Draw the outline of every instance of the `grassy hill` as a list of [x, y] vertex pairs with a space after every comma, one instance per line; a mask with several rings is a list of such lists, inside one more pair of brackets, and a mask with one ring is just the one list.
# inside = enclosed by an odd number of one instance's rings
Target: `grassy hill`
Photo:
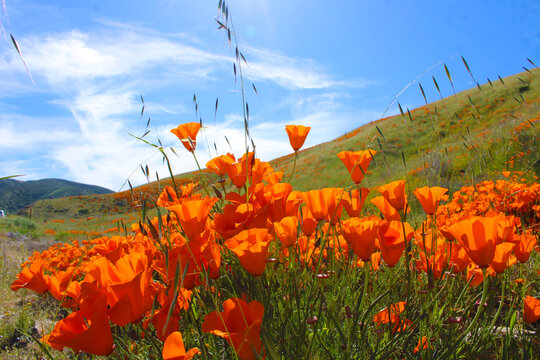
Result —
[[[540, 101], [540, 70], [535, 69], [493, 82], [488, 83], [409, 111], [404, 109], [403, 114], [374, 121], [351, 131], [334, 140], [305, 149], [299, 152], [295, 171], [290, 181], [294, 189], [302, 191], [333, 186], [345, 187], [352, 184], [348, 172], [336, 155], [340, 151], [349, 150], [374, 149], [377, 153], [362, 184], [365, 187], [372, 187], [398, 179], [406, 179], [409, 191], [417, 187], [427, 185], [448, 187], [452, 192], [465, 184], [476, 183], [488, 178], [500, 178], [502, 170], [521, 171], [521, 175], [533, 180], [535, 176], [540, 176], [540, 143], [539, 139]], [[98, 217], [123, 218], [123, 214], [132, 213], [148, 199], [155, 199], [163, 187], [171, 183], [171, 179], [164, 179], [122, 193], [82, 196], [62, 199], [40, 200], [32, 205], [33, 217], [40, 220]], [[270, 161], [274, 169], [285, 172], [284, 180], [288, 179], [293, 168], [294, 153]], [[191, 172], [175, 177], [177, 183], [194, 179], [200, 182], [214, 182], [218, 180], [212, 174]]]
[[0, 180], [0, 208], [10, 213], [15, 213], [27, 206], [38, 200], [45, 199], [63, 198], [71, 196], [112, 193], [111, 190], [101, 187], [92, 185], [88, 185], [60, 179], [46, 179], [31, 181], [20, 181], [12, 179]]

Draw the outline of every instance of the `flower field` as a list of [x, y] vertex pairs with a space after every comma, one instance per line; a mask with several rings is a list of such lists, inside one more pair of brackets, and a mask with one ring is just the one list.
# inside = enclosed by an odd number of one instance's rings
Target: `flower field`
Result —
[[[246, 140], [246, 151], [241, 154], [223, 154], [210, 160], [197, 172], [161, 179], [120, 193], [42, 201], [34, 205], [33, 217], [42, 223], [43, 235], [60, 241], [42, 251], [33, 252], [10, 283], [11, 291], [39, 293], [58, 309], [53, 324], [42, 334], [29, 334], [36, 342], [35, 358], [196, 359], [532, 359], [540, 356], [540, 202], [539, 163], [540, 72], [535, 69], [494, 83], [485, 84], [431, 104], [398, 115], [369, 123], [330, 142], [303, 149], [310, 127], [288, 124], [282, 131], [291, 144], [291, 154], [268, 162], [261, 161]], [[183, 123], [171, 130], [180, 150], [195, 157], [204, 127], [200, 122]]]

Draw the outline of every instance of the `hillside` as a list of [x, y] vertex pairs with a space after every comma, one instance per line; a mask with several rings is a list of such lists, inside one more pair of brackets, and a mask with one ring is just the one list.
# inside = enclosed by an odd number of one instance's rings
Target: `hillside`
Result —
[[0, 180], [0, 208], [10, 213], [17, 213], [23, 208], [38, 200], [61, 198], [74, 196], [111, 193], [112, 191], [102, 187], [74, 182], [60, 179], [45, 179], [30, 181], [22, 181], [11, 179]]
[[[488, 178], [500, 178], [503, 170], [520, 172], [521, 176], [534, 180], [534, 176], [540, 176], [540, 146], [538, 124], [540, 117], [540, 70], [535, 69], [484, 84], [412, 110], [403, 109], [403, 114], [374, 121], [353, 130], [334, 140], [299, 151], [295, 172], [290, 181], [294, 189], [302, 191], [333, 186], [345, 187], [351, 185], [350, 175], [336, 155], [339, 151], [350, 150], [374, 149], [377, 153], [362, 186], [371, 187], [398, 179], [406, 179], [410, 190], [423, 185], [448, 187], [452, 192], [465, 184], [476, 183]], [[77, 197], [76, 201], [63, 199], [39, 201], [34, 204], [34, 215], [41, 219], [53, 219], [62, 208], [62, 218], [77, 217], [88, 215], [104, 216], [106, 208], [111, 215], [126, 213], [143, 204], [145, 199], [156, 199], [164, 186], [172, 184], [170, 179], [163, 179], [121, 193]], [[275, 170], [285, 172], [285, 181], [291, 176], [294, 160], [294, 153], [269, 161]], [[191, 180], [214, 183], [220, 180], [206, 172], [199, 174], [194, 172], [175, 176], [177, 184]]]

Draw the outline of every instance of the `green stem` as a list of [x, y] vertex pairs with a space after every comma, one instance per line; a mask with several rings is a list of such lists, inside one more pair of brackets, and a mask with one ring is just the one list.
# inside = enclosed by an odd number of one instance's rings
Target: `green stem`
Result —
[[291, 183], [290, 182], [295, 171], [296, 164], [298, 155], [298, 153], [299, 152], [295, 151], [294, 163], [293, 164], [293, 169], [290, 176], [289, 177], [288, 181], [287, 182], [287, 183]]
[[453, 351], [455, 347], [462, 343], [462, 342], [468, 334], [470, 337], [470, 333], [474, 328], [481, 314], [482, 314], [488, 291], [489, 285], [488, 287], [489, 280], [487, 276], [486, 268], [483, 268], [482, 271], [484, 279], [483, 284], [483, 290], [481, 299], [479, 307], [475, 316], [472, 321], [467, 328], [457, 340], [453, 342], [452, 346], [442, 353], [440, 357], [441, 359], [447, 358], [449, 354]]

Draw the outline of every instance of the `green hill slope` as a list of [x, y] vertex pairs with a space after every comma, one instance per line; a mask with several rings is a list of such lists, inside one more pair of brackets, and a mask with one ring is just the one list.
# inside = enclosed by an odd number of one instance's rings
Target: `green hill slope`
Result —
[[[501, 178], [501, 171], [518, 171], [532, 179], [540, 174], [540, 130], [540, 69], [528, 71], [470, 89], [410, 111], [404, 110], [403, 114], [375, 121], [357, 128], [334, 140], [305, 149], [299, 152], [295, 171], [290, 181], [294, 189], [302, 191], [326, 187], [345, 187], [352, 184], [348, 172], [337, 156], [339, 151], [370, 149], [378, 151], [361, 186], [373, 187], [398, 179], [406, 179], [409, 189], [425, 185], [449, 187], [452, 192], [465, 184], [475, 183], [488, 178]], [[62, 217], [81, 217], [80, 210], [85, 208], [84, 214], [104, 216], [103, 210], [113, 208], [115, 214], [133, 211], [128, 205], [132, 196], [129, 191], [124, 194], [83, 196], [75, 199], [56, 199], [36, 202], [33, 212], [41, 218], [55, 219], [53, 212], [60, 208], [66, 209]], [[285, 172], [284, 181], [290, 178], [293, 167], [294, 153], [269, 161], [275, 170]], [[155, 182], [133, 189], [137, 196], [145, 192], [154, 198], [165, 185], [170, 184], [170, 179], [162, 179], [159, 184]], [[177, 179], [192, 178], [200, 182], [216, 182], [220, 180], [211, 174], [193, 172], [178, 175]]]

